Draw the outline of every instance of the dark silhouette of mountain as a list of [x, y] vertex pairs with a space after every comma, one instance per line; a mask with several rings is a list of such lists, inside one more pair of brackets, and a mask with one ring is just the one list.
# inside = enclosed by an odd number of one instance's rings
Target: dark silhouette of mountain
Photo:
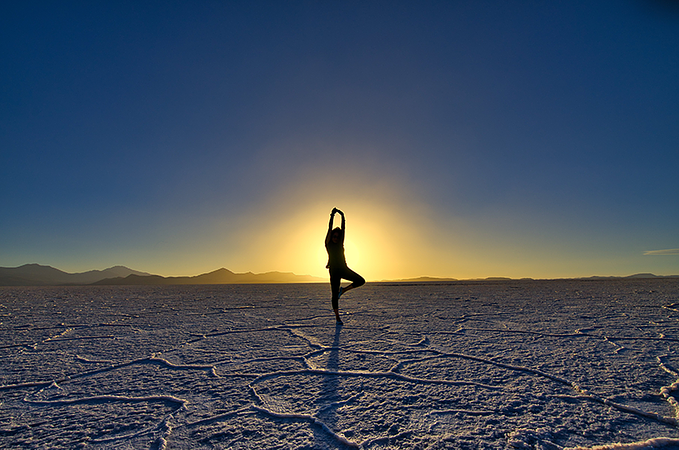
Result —
[[444, 282], [459, 281], [454, 278], [443, 278], [435, 277], [421, 276], [421, 277], [393, 280], [387, 280], [385, 281], [400, 282], [407, 282], [405, 283], [412, 282]]
[[665, 276], [661, 275], [657, 275], [650, 273], [638, 273], [640, 274], [635, 274], [627, 276], [622, 277], [610, 276], [594, 276], [581, 279], [597, 280], [618, 279], [642, 279], [655, 278], [653, 279], [660, 278], [679, 278], [679, 275], [669, 275]]
[[[256, 274], [251, 272], [235, 273], [224, 268], [196, 276], [166, 277], [133, 270], [123, 266], [116, 266], [103, 270], [95, 270], [79, 273], [68, 273], [50, 266], [45, 266], [37, 264], [27, 264], [22, 266], [13, 268], [0, 267], [0, 286], [37, 286], [60, 285], [182, 285], [205, 284], [234, 284], [323, 282], [327, 279], [305, 275], [298, 275], [288, 272], [269, 272]], [[578, 278], [584, 280], [635, 279], [648, 279], [679, 278], [679, 275], [660, 276], [649, 273], [641, 273], [622, 277], [610, 276], [597, 276]], [[452, 278], [422, 277], [393, 280], [382, 280], [386, 282], [404, 283], [411, 282], [450, 282], [463, 281]], [[484, 279], [466, 281], [516, 281], [509, 278], [499, 277], [491, 277]]]
[[83, 284], [90, 284], [105, 278], [118, 277], [124, 277], [133, 274], [142, 276], [150, 274], [134, 270], [121, 266], [116, 266], [103, 270], [93, 270], [81, 273], [68, 273], [50, 266], [45, 266], [37, 264], [27, 264], [22, 266], [14, 268], [8, 268], [0, 267], [0, 286], [25, 286]]
[[0, 286], [36, 286], [59, 285], [161, 285], [184, 284], [227, 284], [250, 283], [283, 283], [316, 282], [325, 280], [314, 276], [297, 275], [287, 272], [271, 272], [256, 274], [251, 272], [243, 273], [235, 273], [223, 268], [204, 274], [188, 277], [164, 277], [130, 269], [123, 266], [117, 266], [102, 270], [96, 270], [80, 273], [68, 273], [52, 267], [35, 264], [28, 264], [14, 268], [0, 268]]
[[[491, 277], [470, 279], [443, 278], [422, 276], [421, 277], [402, 279], [383, 280], [380, 282], [391, 283], [429, 283], [433, 284], [440, 283], [469, 282], [493, 282], [516, 281], [537, 281], [541, 279], [529, 278]], [[657, 275], [650, 273], [640, 273], [626, 276], [597, 276], [573, 278], [554, 278], [557, 279], [588, 280], [615, 280], [638, 279], [678, 279], [679, 275]]]
[[256, 274], [251, 272], [241, 273], [236, 273], [224, 268], [223, 268], [204, 274], [188, 277], [164, 277], [155, 275], [151, 276], [141, 276], [134, 274], [129, 275], [125, 277], [118, 277], [101, 280], [92, 284], [101, 285], [184, 285], [207, 284], [239, 284], [262, 283], [292, 283], [315, 282], [324, 281], [324, 279], [306, 275], [298, 275], [287, 272], [271, 272]]

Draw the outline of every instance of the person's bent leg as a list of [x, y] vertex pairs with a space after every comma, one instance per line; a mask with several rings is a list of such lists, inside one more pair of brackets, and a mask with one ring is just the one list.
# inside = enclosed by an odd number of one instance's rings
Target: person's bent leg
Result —
[[361, 286], [365, 284], [365, 279], [360, 275], [346, 267], [341, 276], [344, 279], [351, 281], [352, 283], [342, 289], [343, 293], [350, 290]]
[[366, 281], [363, 277], [355, 272], [352, 271], [352, 274], [356, 277], [352, 279], [350, 279], [355, 289], [356, 288], [357, 288], [364, 285]]

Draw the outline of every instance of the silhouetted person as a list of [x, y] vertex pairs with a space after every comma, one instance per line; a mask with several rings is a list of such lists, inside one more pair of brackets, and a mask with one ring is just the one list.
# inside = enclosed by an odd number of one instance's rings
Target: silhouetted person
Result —
[[[333, 208], [330, 217], [329, 225], [325, 240], [325, 245], [328, 255], [328, 262], [327, 267], [329, 271], [332, 294], [332, 305], [338, 325], [343, 324], [340, 318], [338, 308], [338, 301], [341, 295], [352, 289], [362, 286], [365, 282], [364, 278], [347, 267], [344, 251], [345, 223], [345, 217], [343, 212], [337, 208]], [[341, 224], [341, 228], [333, 228], [333, 221], [336, 213], [340, 214], [342, 218]], [[341, 288], [341, 281], [343, 278], [352, 282], [347, 286]]]

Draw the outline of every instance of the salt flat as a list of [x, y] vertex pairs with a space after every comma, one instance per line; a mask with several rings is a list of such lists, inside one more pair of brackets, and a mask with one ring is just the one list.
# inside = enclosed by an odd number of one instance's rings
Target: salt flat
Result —
[[191, 286], [0, 288], [0, 448], [48, 448], [183, 449], [206, 448], [262, 449], [269, 448], [410, 448], [526, 448], [553, 449], [637, 442], [633, 448], [679, 447], [676, 394], [679, 374], [679, 279], [594, 281], [518, 281], [436, 284], [369, 284], [344, 296], [340, 301], [345, 327], [335, 327], [328, 284]]

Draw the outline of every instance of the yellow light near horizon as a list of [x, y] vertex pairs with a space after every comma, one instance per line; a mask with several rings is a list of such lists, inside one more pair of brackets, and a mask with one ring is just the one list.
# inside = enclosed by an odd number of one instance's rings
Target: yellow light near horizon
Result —
[[325, 246], [318, 245], [317, 248], [316, 253], [317, 259], [316, 257], [316, 262], [318, 267], [325, 267], [327, 263], [327, 253], [324, 247]]
[[344, 245], [345, 253], [346, 260], [348, 265], [352, 264], [359, 265], [360, 263], [360, 254], [358, 246], [351, 240], [345, 239]]
[[[237, 225], [239, 232], [234, 238], [239, 244], [232, 254], [245, 269], [253, 271], [291, 271], [295, 273], [327, 278], [327, 255], [324, 246], [330, 212], [334, 206], [343, 210], [346, 216], [345, 256], [349, 267], [370, 281], [430, 274], [440, 259], [429, 251], [440, 248], [441, 239], [433, 241], [432, 215], [426, 204], [414, 198], [413, 189], [403, 189], [398, 178], [385, 179], [373, 174], [343, 175], [340, 181], [324, 175], [328, 171], [319, 170], [308, 176], [302, 176], [289, 185], [273, 194], [265, 203], [257, 204], [240, 218]], [[335, 215], [333, 227], [340, 226], [341, 218]], [[319, 188], [328, 185], [340, 187], [329, 191]], [[438, 275], [439, 269], [432, 275]]]
[[[269, 222], [257, 221], [261, 226], [248, 227], [240, 237], [240, 241], [247, 244], [247, 258], [241, 258], [248, 270], [259, 271], [281, 270], [325, 278], [329, 275], [326, 268], [327, 254], [324, 244], [327, 227], [325, 207], [322, 211], [301, 211], [293, 217], [289, 216], [279, 223], [273, 225]], [[369, 280], [385, 278], [397, 260], [376, 231], [378, 224], [370, 224], [370, 220], [354, 212], [347, 220], [347, 236], [344, 243], [346, 260], [349, 267]]]

